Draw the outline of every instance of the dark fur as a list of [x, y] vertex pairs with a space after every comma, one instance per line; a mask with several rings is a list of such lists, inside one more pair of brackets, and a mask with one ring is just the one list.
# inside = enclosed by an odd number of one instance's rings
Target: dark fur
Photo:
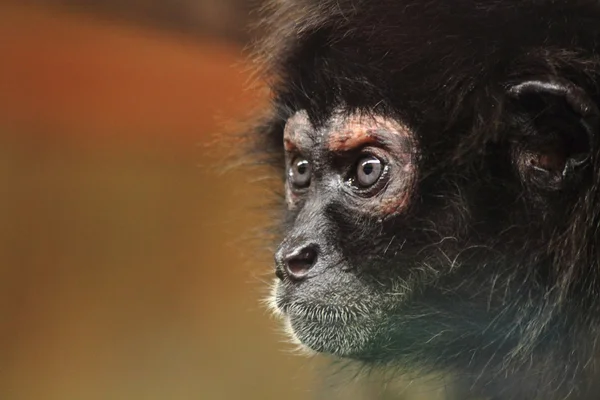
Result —
[[[271, 116], [257, 131], [258, 141], [281, 177], [285, 178], [282, 142], [284, 122], [297, 110], [306, 110], [315, 127], [325, 126], [334, 108], [384, 115], [407, 124], [415, 133], [419, 143], [419, 179], [409, 211], [386, 219], [349, 214], [342, 199], [330, 204], [312, 205], [311, 218], [298, 217], [302, 210], [288, 213], [283, 229], [298, 232], [316, 232], [346, 268], [356, 272], [349, 279], [342, 270], [322, 275], [321, 287], [361, 284], [365, 287], [408, 285], [410, 299], [395, 307], [384, 289], [366, 289], [360, 299], [347, 298], [367, 308], [371, 304], [387, 311], [386, 321], [377, 328], [368, 350], [353, 358], [372, 364], [455, 372], [466, 378], [476, 392], [496, 399], [522, 399], [587, 398], [588, 383], [599, 378], [594, 366], [600, 319], [600, 173], [600, 141], [596, 116], [590, 118], [589, 160], [558, 188], [519, 174], [515, 154], [537, 143], [533, 138], [554, 126], [535, 119], [546, 112], [510, 95], [510, 88], [529, 80], [567, 82], [583, 90], [591, 103], [600, 104], [600, 1], [500, 0], [411, 0], [348, 0], [280, 1], [267, 10], [268, 40], [260, 46], [259, 57], [264, 63], [264, 75], [274, 92]], [[309, 288], [307, 293], [317, 298], [321, 289]], [[576, 131], [580, 126], [566, 125]]]

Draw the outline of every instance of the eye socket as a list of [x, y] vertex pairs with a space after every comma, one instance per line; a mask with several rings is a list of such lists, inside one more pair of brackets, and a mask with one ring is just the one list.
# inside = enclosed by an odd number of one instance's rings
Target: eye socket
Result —
[[310, 162], [304, 158], [300, 157], [296, 157], [292, 162], [288, 171], [288, 175], [289, 181], [295, 188], [304, 188], [310, 185], [312, 170]]
[[382, 161], [378, 158], [374, 156], [370, 155], [362, 158], [358, 161], [356, 168], [356, 176], [354, 183], [359, 187], [364, 189], [372, 186], [377, 183], [382, 174], [384, 170], [384, 166]]

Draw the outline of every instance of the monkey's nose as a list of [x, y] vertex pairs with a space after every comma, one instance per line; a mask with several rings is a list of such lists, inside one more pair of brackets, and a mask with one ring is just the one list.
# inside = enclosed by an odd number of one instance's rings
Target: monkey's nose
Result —
[[316, 263], [318, 256], [318, 250], [316, 246], [312, 245], [307, 245], [287, 251], [280, 249], [276, 256], [277, 265], [276, 274], [279, 279], [283, 279], [286, 276], [293, 281], [298, 281], [302, 280], [307, 276], [309, 271]]

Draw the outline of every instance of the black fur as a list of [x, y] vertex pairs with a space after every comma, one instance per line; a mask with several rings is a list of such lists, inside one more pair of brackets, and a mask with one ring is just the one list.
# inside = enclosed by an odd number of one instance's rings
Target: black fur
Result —
[[[588, 386], [600, 377], [595, 370], [596, 340], [600, 332], [600, 134], [598, 123], [600, 96], [600, 1], [501, 0], [372, 0], [277, 1], [266, 10], [269, 35], [257, 52], [273, 94], [272, 111], [257, 132], [257, 141], [284, 180], [287, 165], [283, 155], [283, 130], [288, 119], [304, 109], [316, 134], [327, 131], [333, 113], [377, 115], [405, 124], [415, 134], [418, 174], [407, 211], [389, 216], [358, 212], [331, 186], [301, 194], [298, 205], [286, 213], [284, 247], [305, 240], [322, 249], [316, 273], [304, 282], [293, 282], [283, 273], [276, 301], [284, 313], [297, 312], [313, 316], [295, 328], [309, 347], [375, 365], [456, 373], [465, 378], [475, 393], [495, 399], [526, 399], [595, 398]], [[307, 156], [329, 174], [330, 156], [316, 149]], [[328, 321], [340, 330], [327, 339], [322, 324]]]

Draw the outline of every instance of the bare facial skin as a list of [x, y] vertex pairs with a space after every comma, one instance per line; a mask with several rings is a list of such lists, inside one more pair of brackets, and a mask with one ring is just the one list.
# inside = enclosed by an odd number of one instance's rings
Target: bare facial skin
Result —
[[[313, 162], [317, 167], [322, 164], [322, 160], [334, 157], [344, 158], [353, 157], [352, 163], [362, 155], [371, 154], [381, 157], [386, 174], [393, 174], [394, 179], [388, 179], [384, 189], [374, 195], [376, 201], [371, 201], [372, 207], [368, 212], [385, 217], [401, 212], [408, 206], [416, 175], [416, 147], [413, 135], [407, 127], [391, 119], [376, 115], [360, 115], [356, 114], [348, 116], [340, 112], [334, 113], [326, 125], [318, 130], [313, 127], [306, 111], [299, 111], [288, 119], [284, 131], [284, 146], [289, 163], [300, 154]], [[295, 208], [299, 195], [288, 185], [286, 191], [289, 208]], [[340, 176], [338, 183], [344, 183], [346, 177]], [[312, 169], [313, 174], [319, 170]]]

